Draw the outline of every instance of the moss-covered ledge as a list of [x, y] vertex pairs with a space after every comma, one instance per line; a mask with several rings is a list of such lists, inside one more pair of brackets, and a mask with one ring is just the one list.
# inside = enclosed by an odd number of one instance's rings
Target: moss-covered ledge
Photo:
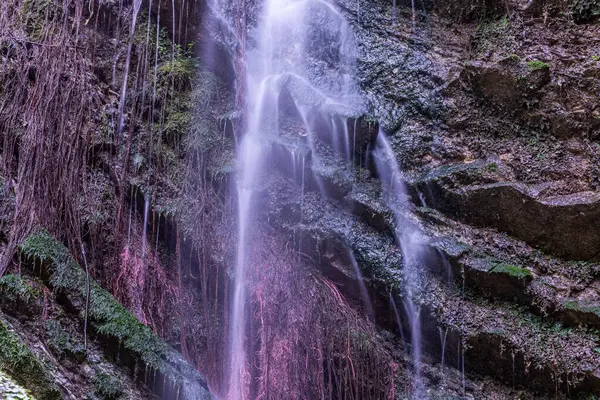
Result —
[[[140, 322], [128, 311], [108, 292], [100, 287], [94, 280], [90, 280], [89, 319], [91, 326], [91, 333], [97, 334], [105, 347], [109, 347], [118, 352], [114, 347], [122, 347], [119, 357], [122, 362], [128, 364], [134, 370], [156, 370], [156, 377], [151, 384], [151, 389], [162, 396], [171, 393], [180, 399], [191, 400], [212, 399], [205, 380], [197, 371], [183, 359], [181, 355], [155, 334], [151, 329]], [[20, 245], [20, 249], [27, 259], [40, 265], [42, 279], [55, 291], [59, 292], [68, 301], [71, 308], [83, 316], [84, 312], [86, 291], [86, 274], [73, 258], [65, 246], [43, 229], [26, 238]], [[138, 379], [142, 380], [146, 377], [142, 374]]]
[[[62, 395], [47, 368], [32, 352], [18, 334], [14, 331], [9, 323], [2, 316], [0, 312], [0, 389], [2, 389], [5, 382], [8, 386], [8, 377], [2, 375], [2, 371], [8, 373], [16, 383], [28, 389], [40, 400], [57, 400], [62, 399]], [[5, 394], [0, 390], [0, 395]], [[6, 397], [11, 400], [14, 397]], [[21, 397], [25, 399], [31, 397]]]

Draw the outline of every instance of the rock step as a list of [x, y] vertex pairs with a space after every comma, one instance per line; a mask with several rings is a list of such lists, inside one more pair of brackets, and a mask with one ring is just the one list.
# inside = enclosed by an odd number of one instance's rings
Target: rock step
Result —
[[[441, 346], [436, 340], [439, 336], [439, 328], [449, 330], [449, 340], [461, 340], [467, 367], [486, 371], [500, 379], [510, 375], [515, 353], [515, 384], [551, 391], [555, 390], [555, 379], [563, 379], [568, 375], [572, 391], [600, 390], [600, 354], [595, 349], [600, 347], [596, 337], [582, 329], [566, 329], [558, 325], [546, 322], [529, 312], [514, 309], [503, 303], [491, 302], [481, 299], [471, 300], [441, 282], [439, 276], [429, 273], [425, 294], [417, 299], [423, 310], [421, 314], [424, 336], [431, 341], [425, 345], [427, 351], [441, 356]], [[359, 291], [352, 284], [353, 274], [346, 257], [347, 247], [351, 248], [368, 281], [373, 293], [373, 304], [377, 311], [377, 322], [382, 326], [394, 326], [392, 314], [386, 292], [391, 290], [403, 297], [402, 257], [400, 250], [390, 237], [359, 221], [348, 211], [331, 201], [326, 201], [314, 193], [300, 194], [298, 187], [289, 180], [280, 177], [272, 179], [268, 211], [271, 222], [293, 236], [301, 245], [301, 251], [314, 259], [328, 276], [343, 286], [345, 294], [360, 304]], [[450, 357], [461, 357], [459, 353], [450, 351]]]
[[490, 227], [509, 234], [549, 253], [562, 258], [589, 261], [600, 259], [600, 230], [595, 228], [600, 225], [600, 193], [596, 192], [578, 193], [544, 198], [540, 196], [543, 187], [516, 182], [491, 182], [481, 178], [501, 168], [500, 161], [488, 160], [482, 160], [472, 163], [460, 163], [441, 167], [410, 179], [410, 185], [413, 198], [418, 199], [420, 195], [428, 205], [458, 220], [481, 227]]
[[[460, 281], [464, 278], [464, 283], [480, 294], [506, 300], [517, 300], [537, 314], [549, 315], [568, 326], [577, 326], [581, 324], [600, 329], [600, 303], [597, 296], [587, 295], [585, 299], [579, 299], [559, 290], [549, 277], [527, 264], [530, 260], [514, 261], [510, 251], [494, 255], [493, 246], [486, 248], [470, 245], [454, 239], [458, 233], [473, 229], [445, 217], [435, 210], [422, 206], [418, 215], [430, 223], [421, 223], [408, 208], [403, 219], [420, 227], [427, 235], [422, 244], [434, 260], [426, 265], [439, 276], [452, 276]], [[290, 146], [289, 142], [283, 140], [272, 145], [284, 173], [298, 180], [302, 172], [305, 190], [319, 190], [339, 202], [342, 207], [360, 217], [363, 222], [381, 232], [393, 236], [396, 222], [394, 214], [383, 199], [380, 181], [370, 177], [369, 172], [345, 162], [322, 146], [317, 147], [320, 151], [319, 160], [322, 164], [314, 170], [310, 150], [297, 144]], [[562, 260], [550, 259], [561, 270], [586, 269], [592, 275], [600, 275], [600, 266], [594, 264], [572, 265]], [[458, 166], [449, 166], [440, 168], [448, 173], [461, 174], [466, 168], [487, 171], [491, 162], [481, 160], [471, 164]], [[494, 242], [505, 242], [507, 247], [519, 246], [514, 239], [507, 238], [496, 232], [487, 232]], [[300, 152], [305, 159], [301, 166], [290, 168], [290, 160], [296, 160]], [[461, 176], [462, 181], [475, 179], [473, 174]], [[520, 244], [526, 254], [532, 252], [529, 247]], [[454, 226], [441, 233], [439, 226]], [[561, 287], [570, 284], [564, 278]], [[416, 194], [414, 185], [411, 190]], [[541, 253], [540, 257], [548, 258]], [[587, 292], [596, 290], [592, 288]]]

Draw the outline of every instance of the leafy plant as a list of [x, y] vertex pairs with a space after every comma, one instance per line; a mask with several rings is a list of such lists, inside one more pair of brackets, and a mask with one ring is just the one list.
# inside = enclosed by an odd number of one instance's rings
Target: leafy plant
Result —
[[50, 319], [45, 321], [45, 331], [47, 340], [51, 348], [57, 355], [61, 357], [66, 354], [74, 356], [78, 358], [82, 357], [86, 352], [82, 343], [76, 339], [68, 332], [64, 329], [58, 321]]
[[571, 12], [575, 21], [579, 23], [586, 22], [596, 19], [600, 16], [600, 0], [575, 0], [571, 7]]
[[4, 296], [13, 301], [20, 300], [27, 302], [31, 301], [32, 299], [36, 299], [40, 296], [40, 292], [28, 284], [27, 280], [20, 275], [12, 274], [7, 274], [0, 278], [0, 293]]

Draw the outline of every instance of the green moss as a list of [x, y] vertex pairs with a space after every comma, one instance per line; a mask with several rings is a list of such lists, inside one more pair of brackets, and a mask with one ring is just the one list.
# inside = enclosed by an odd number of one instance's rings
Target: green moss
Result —
[[63, 328], [59, 322], [48, 318], [45, 323], [45, 336], [51, 350], [60, 357], [67, 355], [73, 356], [81, 360], [85, 354], [85, 350], [83, 344]]
[[40, 297], [40, 291], [32, 287], [25, 278], [20, 275], [12, 274], [7, 274], [0, 278], [0, 294], [12, 301], [20, 300], [27, 302]]
[[[108, 292], [100, 287], [94, 280], [90, 282], [90, 302], [89, 315], [94, 326], [100, 334], [116, 339], [123, 344], [125, 348], [131, 351], [142, 359], [147, 365], [167, 373], [172, 372], [165, 360], [170, 349], [168, 345], [154, 334], [150, 328], [142, 324]], [[65, 246], [56, 240], [47, 232], [42, 230], [27, 237], [20, 247], [27, 256], [44, 262], [49, 273], [51, 285], [57, 290], [61, 290], [72, 296], [85, 297], [86, 279], [85, 274], [78, 264], [73, 260]]]
[[496, 51], [502, 54], [510, 54], [512, 55], [516, 46], [516, 40], [511, 31], [510, 20], [506, 17], [499, 20], [486, 21], [479, 24], [475, 36], [475, 48], [477, 54], [483, 54], [489, 51]]
[[497, 273], [505, 274], [521, 279], [528, 279], [533, 277], [530, 271], [524, 268], [514, 265], [506, 263], [496, 263], [490, 272]]
[[56, 386], [45, 367], [36, 357], [18, 335], [11, 330], [6, 322], [0, 320], [0, 368], [8, 373], [20, 384], [26, 386], [41, 400], [53, 400], [62, 398]]
[[101, 399], [110, 400], [116, 399], [120, 397], [122, 393], [122, 387], [121, 383], [117, 378], [105, 373], [99, 373], [94, 376], [94, 382], [95, 392]]
[[589, 303], [581, 302], [577, 300], [565, 300], [563, 303], [563, 308], [569, 310], [577, 311], [585, 313], [591, 313], [595, 314], [600, 315], [600, 303]]
[[513, 53], [513, 54], [508, 55], [507, 60], [508, 60], [516, 64], [520, 63], [521, 61], [521, 57], [516, 54]]
[[575, 21], [581, 23], [591, 21], [600, 17], [600, 0], [573, 0], [571, 6], [571, 12]]
[[527, 62], [528, 67], [533, 71], [542, 70], [548, 70], [550, 67], [550, 65], [544, 62], [535, 60], [536, 61], [533, 61]]

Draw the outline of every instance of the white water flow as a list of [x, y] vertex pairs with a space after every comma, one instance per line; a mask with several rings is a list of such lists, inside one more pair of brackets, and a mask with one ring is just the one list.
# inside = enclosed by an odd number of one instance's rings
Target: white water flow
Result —
[[[320, 163], [316, 150], [318, 141], [322, 140], [337, 144], [336, 152], [350, 158], [348, 117], [362, 114], [363, 100], [354, 81], [354, 62], [357, 51], [348, 23], [336, 8], [326, 0], [264, 0], [256, 28], [248, 33], [246, 92], [246, 131], [241, 134], [238, 150], [239, 169], [237, 186], [238, 194], [238, 241], [230, 319], [228, 397], [237, 400], [248, 398], [248, 384], [251, 379], [246, 351], [246, 304], [247, 298], [245, 277], [249, 263], [248, 248], [261, 244], [253, 241], [252, 234], [261, 214], [256, 188], [260, 186], [265, 166], [271, 154], [271, 144], [281, 135], [290, 135], [280, 122], [292, 117], [288, 114], [279, 112], [280, 94], [285, 91], [292, 104], [286, 104], [286, 108], [295, 107], [297, 122], [304, 126], [304, 132], [291, 133], [312, 149], [311, 163]], [[290, 168], [295, 176], [300, 175], [304, 187], [305, 152], [291, 154], [289, 158], [293, 164]]]
[[421, 384], [420, 373], [422, 339], [421, 332], [420, 307], [413, 301], [419, 293], [421, 285], [420, 265], [423, 259], [423, 247], [418, 240], [420, 233], [413, 223], [407, 220], [403, 211], [412, 206], [404, 184], [401, 178], [402, 173], [392, 148], [384, 133], [380, 131], [377, 136], [375, 149], [373, 155], [378, 173], [384, 186], [384, 193], [388, 206], [394, 211], [396, 224], [395, 231], [396, 240], [401, 249], [403, 257], [403, 271], [405, 288], [405, 294], [403, 302], [405, 312], [409, 320], [411, 338], [411, 348], [417, 391], [416, 397], [418, 398]]

